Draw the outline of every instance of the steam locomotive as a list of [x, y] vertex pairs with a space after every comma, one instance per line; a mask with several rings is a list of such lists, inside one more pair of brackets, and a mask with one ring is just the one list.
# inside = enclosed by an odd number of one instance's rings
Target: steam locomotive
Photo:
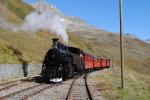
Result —
[[71, 47], [63, 44], [64, 43], [61, 43], [59, 39], [55, 38], [54, 37], [53, 42], [52, 49], [49, 49], [45, 56], [42, 67], [41, 75], [42, 77], [45, 81], [52, 81], [53, 79], [57, 79], [66, 80], [66, 79], [74, 77], [74, 76], [83, 74], [85, 72], [92, 70], [106, 68], [110, 67], [112, 64], [111, 59], [104, 57], [106, 58], [95, 57], [89, 54], [84, 52], [84, 51], [80, 49], [75, 47]]

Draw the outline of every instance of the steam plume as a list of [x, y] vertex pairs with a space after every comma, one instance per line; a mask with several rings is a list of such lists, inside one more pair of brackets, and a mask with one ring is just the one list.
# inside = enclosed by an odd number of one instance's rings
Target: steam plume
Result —
[[39, 30], [45, 30], [50, 31], [57, 34], [57, 35], [62, 37], [63, 40], [67, 43], [68, 43], [68, 36], [66, 32], [66, 27], [67, 25], [62, 22], [62, 18], [53, 11], [48, 4], [47, 4], [42, 0], [40, 0], [37, 4], [35, 11], [32, 12], [24, 18], [24, 22], [19, 25], [14, 24], [7, 22], [5, 18], [4, 17], [0, 17], [0, 28], [8, 30], [15, 32], [32, 32], [34, 33], [38, 31]]

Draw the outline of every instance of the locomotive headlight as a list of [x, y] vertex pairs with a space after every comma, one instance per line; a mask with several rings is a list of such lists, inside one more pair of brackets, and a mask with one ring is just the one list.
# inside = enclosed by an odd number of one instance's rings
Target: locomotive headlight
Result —
[[61, 70], [60, 66], [59, 69], [60, 70]]

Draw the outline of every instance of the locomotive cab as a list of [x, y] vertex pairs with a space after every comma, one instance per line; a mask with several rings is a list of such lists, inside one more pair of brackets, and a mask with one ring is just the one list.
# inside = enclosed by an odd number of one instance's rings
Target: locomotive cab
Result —
[[69, 48], [69, 53], [70, 51], [72, 55], [72, 59], [71, 63], [72, 61], [72, 66], [74, 70], [74, 74], [77, 74], [78, 75], [84, 72], [84, 66], [83, 55], [83, 51], [81, 49], [73, 47], [69, 47], [68, 50]]

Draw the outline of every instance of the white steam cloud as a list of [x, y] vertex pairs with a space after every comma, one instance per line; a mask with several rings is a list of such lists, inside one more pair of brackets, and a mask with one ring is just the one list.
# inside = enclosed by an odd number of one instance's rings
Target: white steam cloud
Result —
[[32, 32], [34, 33], [38, 31], [39, 30], [44, 30], [49, 31], [55, 33], [59, 36], [61, 36], [63, 40], [67, 43], [68, 43], [68, 36], [66, 32], [66, 26], [67, 26], [63, 21], [63, 19], [52, 10], [49, 5], [44, 2], [39, 2], [36, 7], [35, 11], [31, 12], [30, 14], [25, 17], [24, 22], [19, 25], [13, 24], [6, 21], [4, 17], [0, 17], [0, 28], [7, 30], [9, 30], [15, 32]]

